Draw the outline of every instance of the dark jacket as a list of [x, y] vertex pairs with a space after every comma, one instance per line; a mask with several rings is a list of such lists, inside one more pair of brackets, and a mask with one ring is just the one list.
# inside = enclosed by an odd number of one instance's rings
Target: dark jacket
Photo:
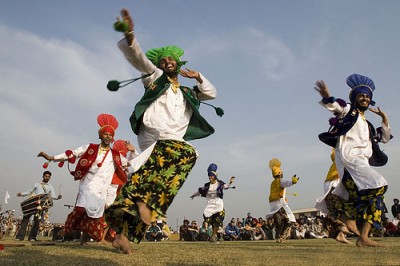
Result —
[[[225, 183], [223, 181], [219, 180], [217, 180], [218, 184], [217, 191], [217, 196], [222, 199], [223, 199], [223, 193], [224, 185]], [[210, 186], [210, 182], [206, 183], [204, 183], [206, 184], [202, 187], [198, 189], [198, 191], [202, 197], [206, 197], [208, 191]]]

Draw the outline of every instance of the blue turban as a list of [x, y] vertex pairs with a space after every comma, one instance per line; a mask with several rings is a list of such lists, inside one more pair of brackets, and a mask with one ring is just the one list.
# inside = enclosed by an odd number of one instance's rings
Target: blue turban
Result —
[[356, 96], [360, 93], [362, 93], [367, 94], [370, 98], [370, 104], [374, 106], [375, 103], [372, 99], [375, 88], [374, 82], [369, 78], [365, 76], [363, 76], [359, 74], [353, 74], [348, 77], [347, 76], [346, 82], [347, 84], [351, 89], [349, 96], [351, 103], [354, 103], [355, 101]]
[[207, 170], [208, 174], [208, 176], [213, 176], [216, 180], [218, 177], [218, 176], [216, 172], [218, 168], [218, 166], [216, 164], [212, 163], [211, 163], [208, 168]]
[[211, 163], [208, 168], [207, 171], [208, 172], [212, 171], [215, 172], [217, 171], [218, 167], [216, 164], [212, 163]]

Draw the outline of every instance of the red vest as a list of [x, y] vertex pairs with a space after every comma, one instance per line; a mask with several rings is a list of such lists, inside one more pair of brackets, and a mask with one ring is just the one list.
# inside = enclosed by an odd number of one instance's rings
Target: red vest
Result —
[[[90, 144], [86, 151], [80, 158], [74, 172], [70, 172], [74, 175], [74, 180], [81, 180], [87, 173], [92, 165], [95, 161], [97, 157], [98, 151], [100, 144]], [[125, 184], [127, 180], [127, 176], [122, 167], [121, 158], [119, 152], [115, 150], [110, 148], [112, 155], [113, 160], [116, 167], [113, 178], [111, 183], [114, 184], [121, 185]]]

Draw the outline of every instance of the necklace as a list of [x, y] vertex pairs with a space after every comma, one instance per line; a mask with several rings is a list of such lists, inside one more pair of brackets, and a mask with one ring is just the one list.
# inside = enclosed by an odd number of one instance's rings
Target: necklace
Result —
[[174, 93], [177, 93], [178, 88], [179, 90], [180, 84], [181, 83], [173, 81], [168, 75], [167, 78], [169, 82], [171, 85], [171, 87]]
[[100, 145], [99, 148], [99, 153], [105, 151], [107, 151], [111, 148], [109, 146], [104, 148]]

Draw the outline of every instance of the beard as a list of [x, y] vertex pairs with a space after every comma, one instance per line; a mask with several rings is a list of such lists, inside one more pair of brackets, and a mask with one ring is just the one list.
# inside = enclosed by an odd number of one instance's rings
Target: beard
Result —
[[368, 110], [369, 106], [370, 105], [366, 106], [361, 106], [360, 104], [356, 103], [356, 105], [355, 105], [357, 109], [358, 109], [363, 112], [367, 110]]

